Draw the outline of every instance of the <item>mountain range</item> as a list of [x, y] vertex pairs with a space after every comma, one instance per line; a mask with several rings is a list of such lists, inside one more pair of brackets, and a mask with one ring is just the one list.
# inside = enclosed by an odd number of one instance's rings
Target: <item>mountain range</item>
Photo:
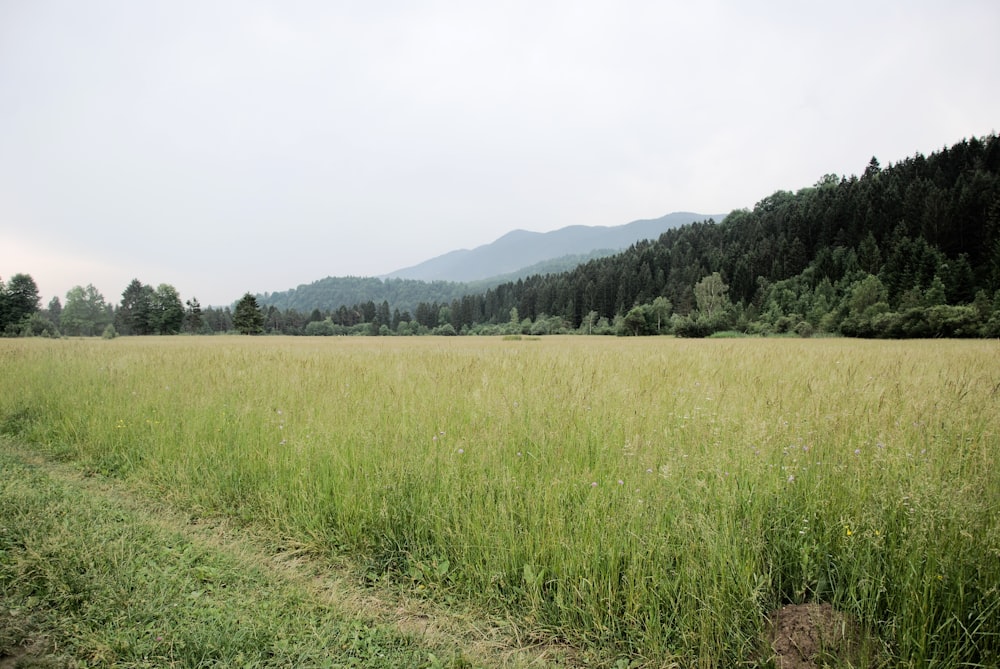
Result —
[[[510, 274], [537, 264], [566, 256], [587, 256], [587, 259], [613, 254], [641, 240], [655, 239], [668, 230], [679, 226], [712, 218], [719, 221], [724, 217], [685, 212], [675, 212], [656, 219], [638, 220], [621, 226], [591, 226], [575, 225], [544, 233], [515, 229], [491, 243], [471, 249], [455, 250], [410, 267], [394, 271], [384, 277], [430, 281], [472, 282]], [[595, 256], [595, 251], [604, 251]]]
[[483, 291], [501, 284], [535, 275], [566, 272], [585, 262], [613, 255], [639, 242], [657, 238], [666, 231], [694, 222], [712, 220], [713, 216], [686, 212], [676, 212], [656, 219], [640, 220], [619, 226], [588, 226], [576, 225], [545, 233], [515, 230], [490, 243], [471, 250], [456, 250], [380, 277], [326, 277], [288, 290], [257, 295], [259, 304], [280, 309], [294, 309], [308, 313], [315, 309], [330, 311], [342, 306], [371, 302], [378, 304], [384, 301], [401, 310], [414, 310], [420, 302], [449, 302], [466, 294]]

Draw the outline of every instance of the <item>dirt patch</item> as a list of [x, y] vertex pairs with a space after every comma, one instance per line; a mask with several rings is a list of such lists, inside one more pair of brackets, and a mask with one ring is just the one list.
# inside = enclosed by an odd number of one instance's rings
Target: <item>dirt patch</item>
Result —
[[847, 615], [834, 609], [830, 604], [805, 604], [801, 605], [787, 605], [771, 614], [769, 640], [775, 655], [775, 666], [779, 669], [817, 669], [824, 667], [858, 663], [861, 653], [863, 639], [860, 626]]

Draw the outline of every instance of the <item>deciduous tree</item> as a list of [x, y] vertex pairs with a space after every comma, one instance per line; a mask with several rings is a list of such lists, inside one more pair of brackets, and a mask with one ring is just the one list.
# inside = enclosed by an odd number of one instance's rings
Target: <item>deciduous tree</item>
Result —
[[724, 282], [719, 272], [715, 272], [705, 277], [694, 286], [694, 292], [699, 312], [706, 320], [711, 320], [721, 313], [731, 305], [728, 296], [729, 287]]
[[91, 283], [86, 288], [79, 286], [72, 287], [66, 294], [66, 303], [62, 310], [61, 319], [61, 330], [64, 334], [74, 336], [97, 336], [110, 324], [111, 320], [107, 305], [103, 296]]
[[154, 331], [160, 334], [176, 334], [180, 332], [184, 319], [184, 309], [178, 291], [171, 285], [163, 283], [157, 287], [152, 299], [150, 323]]

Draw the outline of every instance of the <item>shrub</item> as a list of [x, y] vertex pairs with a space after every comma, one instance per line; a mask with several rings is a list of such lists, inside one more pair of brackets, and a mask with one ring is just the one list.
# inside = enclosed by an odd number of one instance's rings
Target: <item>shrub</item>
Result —
[[794, 328], [795, 333], [804, 338], [809, 338], [814, 334], [815, 330], [813, 326], [807, 321], [800, 321]]

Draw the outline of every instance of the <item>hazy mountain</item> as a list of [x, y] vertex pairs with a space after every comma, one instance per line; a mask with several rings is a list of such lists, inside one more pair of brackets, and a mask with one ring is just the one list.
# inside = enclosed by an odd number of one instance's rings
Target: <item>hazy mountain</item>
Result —
[[308, 313], [314, 309], [332, 311], [342, 306], [356, 305], [371, 301], [376, 304], [385, 301], [402, 311], [414, 311], [419, 303], [448, 303], [467, 294], [479, 293], [501, 284], [530, 276], [566, 272], [585, 262], [615, 254], [617, 250], [600, 249], [587, 254], [566, 255], [529, 266], [514, 272], [472, 282], [428, 281], [414, 279], [363, 277], [328, 277], [284, 291], [256, 295], [258, 303], [263, 306], [272, 306], [281, 310], [294, 309]]
[[501, 284], [536, 275], [543, 275], [567, 272], [589, 261], [614, 255], [620, 252], [620, 249], [597, 249], [584, 254], [571, 254], [545, 260], [535, 264], [520, 268], [516, 271], [464, 283], [470, 293], [482, 292]]
[[720, 221], [724, 216], [677, 212], [656, 219], [635, 221], [621, 226], [588, 226], [576, 225], [545, 233], [515, 230], [490, 243], [471, 250], [456, 250], [423, 262], [417, 265], [392, 272], [385, 277], [433, 281], [438, 280], [462, 282], [475, 281], [512, 273], [545, 261], [571, 255], [586, 255], [601, 249], [617, 251], [628, 247], [638, 241], [657, 238], [665, 231], [686, 224], [713, 218]]

